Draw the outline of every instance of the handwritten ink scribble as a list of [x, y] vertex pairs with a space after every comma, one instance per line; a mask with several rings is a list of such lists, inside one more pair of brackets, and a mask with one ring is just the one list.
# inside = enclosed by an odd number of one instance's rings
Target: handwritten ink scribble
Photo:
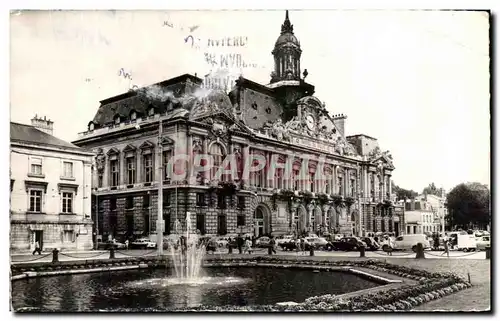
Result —
[[[206, 63], [212, 66], [219, 66], [223, 68], [258, 68], [257, 64], [253, 63], [249, 63], [245, 61], [240, 54], [222, 54], [218, 57], [214, 54], [205, 52], [204, 56]], [[217, 58], [221, 58], [218, 61]]]
[[85, 81], [86, 82], [88, 83], [92, 81], [93, 79], [90, 78], [86, 78]]
[[192, 32], [199, 28], [199, 27], [197, 24], [196, 26], [188, 27], [190, 31], [191, 32]]
[[164, 22], [163, 26], [167, 26], [171, 28], [173, 28], [173, 24], [168, 22], [169, 21], [164, 21]]
[[129, 79], [132, 80], [132, 74], [130, 73], [125, 72], [124, 68], [121, 68], [119, 71], [119, 76], [123, 76], [125, 79]]

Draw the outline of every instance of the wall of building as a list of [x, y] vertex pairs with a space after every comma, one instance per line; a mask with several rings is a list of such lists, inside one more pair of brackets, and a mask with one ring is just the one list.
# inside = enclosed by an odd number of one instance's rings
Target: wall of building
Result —
[[[47, 150], [43, 150], [13, 146], [11, 150], [11, 177], [14, 181], [11, 193], [11, 248], [16, 251], [25, 251], [32, 250], [34, 245], [33, 230], [43, 231], [43, 241], [45, 249], [53, 248], [70, 249], [92, 249], [92, 221], [90, 220], [91, 210], [90, 198], [91, 194], [91, 166], [92, 156], [86, 156]], [[46, 183], [46, 190], [42, 197], [42, 213], [29, 212], [30, 201], [27, 189], [26, 181]], [[73, 194], [72, 214], [62, 214], [62, 195], [58, 184], [73, 184], [77, 186], [76, 194]], [[32, 176], [30, 166], [33, 157], [42, 159], [42, 176]], [[73, 178], [63, 178], [63, 162], [73, 162]], [[63, 242], [63, 234], [65, 230], [74, 231], [75, 237], [73, 241]]]

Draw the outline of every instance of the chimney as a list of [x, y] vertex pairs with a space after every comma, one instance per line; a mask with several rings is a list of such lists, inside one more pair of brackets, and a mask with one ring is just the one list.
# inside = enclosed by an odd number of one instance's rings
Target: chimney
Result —
[[345, 138], [345, 121], [347, 117], [346, 115], [342, 114], [337, 114], [332, 116], [334, 124], [342, 137]]
[[54, 122], [49, 119], [46, 118], [46, 116], [38, 118], [37, 114], [31, 120], [31, 125], [39, 130], [44, 132], [50, 135], [53, 135], [53, 126]]

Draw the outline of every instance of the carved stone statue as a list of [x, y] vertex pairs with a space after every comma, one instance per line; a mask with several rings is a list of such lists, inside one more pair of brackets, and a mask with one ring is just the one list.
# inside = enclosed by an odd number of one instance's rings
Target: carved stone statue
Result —
[[101, 153], [96, 156], [96, 163], [97, 171], [100, 173], [104, 172], [105, 164], [105, 155]]
[[202, 142], [201, 138], [197, 137], [193, 138], [193, 146], [192, 148], [194, 153], [198, 153], [202, 152]]
[[341, 155], [344, 155], [345, 149], [346, 146], [344, 141], [343, 141], [342, 137], [339, 136], [337, 139], [335, 148], [335, 152]]
[[296, 115], [295, 117], [294, 117], [284, 125], [284, 128], [288, 131], [290, 131], [301, 132], [303, 128], [301, 120], [300, 121]]

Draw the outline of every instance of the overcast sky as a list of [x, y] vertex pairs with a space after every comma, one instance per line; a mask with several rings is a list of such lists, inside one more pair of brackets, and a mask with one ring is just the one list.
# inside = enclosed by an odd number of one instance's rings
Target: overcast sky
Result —
[[[378, 138], [381, 149], [392, 151], [395, 168], [393, 179], [398, 186], [419, 191], [432, 182], [449, 190], [460, 182], [475, 181], [488, 184], [490, 175], [489, 52], [489, 23], [487, 14], [478, 12], [386, 11], [290, 11], [290, 19], [303, 50], [301, 66], [309, 71], [306, 81], [316, 86], [316, 95], [332, 113], [343, 113], [348, 116], [346, 128], [348, 135], [363, 133]], [[134, 85], [147, 85], [185, 73], [201, 76], [216, 71], [217, 66], [207, 64], [204, 53], [213, 54], [219, 64], [221, 55], [240, 54], [244, 61], [254, 65], [246, 68], [230, 67], [227, 73], [234, 79], [240, 75], [266, 85], [273, 67], [272, 50], [285, 16], [284, 11], [275, 11], [91, 11], [25, 12], [11, 15], [11, 121], [26, 123], [36, 114], [50, 118], [55, 122], [55, 135], [69, 141], [75, 140], [94, 116], [101, 100], [124, 92]], [[209, 39], [222, 39], [226, 37], [243, 39], [244, 47], [208, 47]], [[133, 80], [119, 74], [122, 68]], [[195, 40], [194, 44], [185, 40], [190, 34]]]

